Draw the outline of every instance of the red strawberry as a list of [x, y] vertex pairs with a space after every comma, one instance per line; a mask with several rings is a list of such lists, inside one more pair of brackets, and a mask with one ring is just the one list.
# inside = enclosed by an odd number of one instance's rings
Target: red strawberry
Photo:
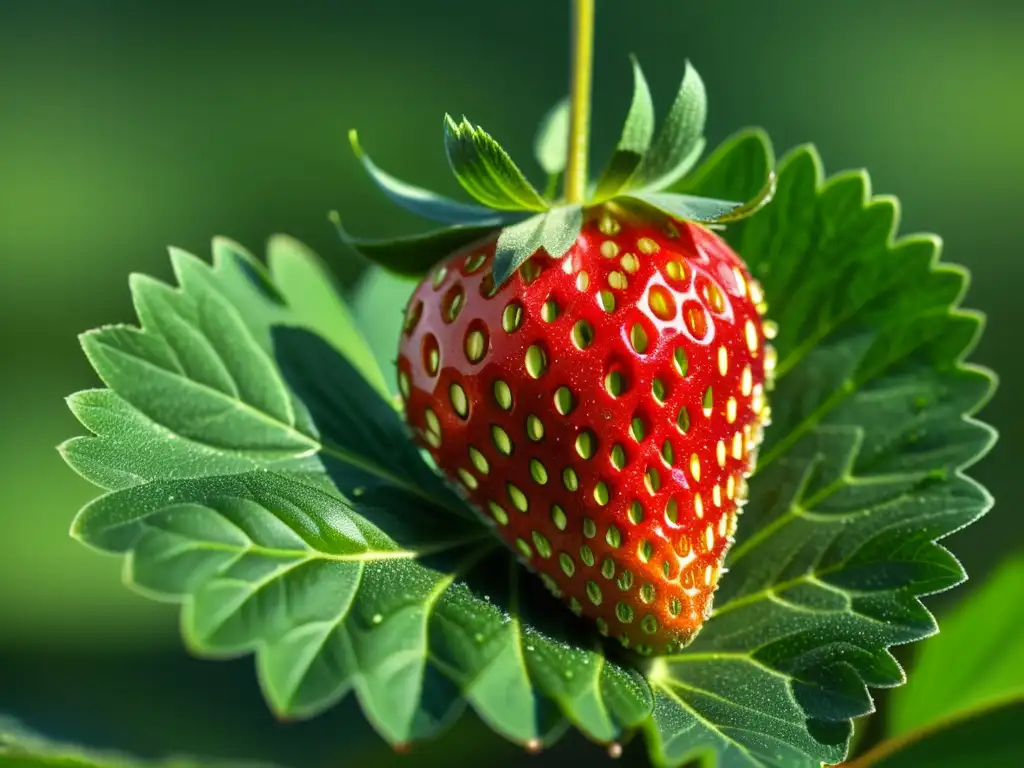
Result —
[[746, 483], [768, 414], [763, 392], [774, 362], [762, 294], [737, 255], [716, 235], [700, 225], [683, 222], [655, 224], [634, 214], [592, 213], [565, 259], [555, 260], [538, 251], [491, 297], [494, 240], [453, 254], [419, 285], [409, 302], [398, 362], [400, 388], [411, 427], [450, 479], [464, 488], [471, 503], [495, 524], [494, 531], [577, 613], [595, 619], [600, 630], [643, 654], [670, 652], [686, 644], [705, 622], [745, 495]]

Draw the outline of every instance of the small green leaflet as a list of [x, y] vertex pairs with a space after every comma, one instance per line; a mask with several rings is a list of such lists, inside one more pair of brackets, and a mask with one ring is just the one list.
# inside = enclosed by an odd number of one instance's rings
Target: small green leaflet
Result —
[[361, 148], [356, 130], [350, 130], [349, 140], [354, 153], [377, 186], [395, 203], [405, 209], [426, 219], [450, 225], [489, 226], [500, 226], [504, 219], [498, 211], [492, 209], [451, 200], [428, 190], [405, 183], [377, 167]]
[[986, 582], [973, 589], [950, 614], [943, 617], [941, 633], [921, 644], [912, 665], [908, 684], [892, 694], [888, 711], [890, 736], [902, 737], [915, 730], [928, 727], [936, 722], [1008, 701], [1024, 701], [1024, 600], [1024, 556], [1018, 555], [1003, 563]]
[[554, 196], [560, 175], [564, 172], [567, 162], [570, 121], [569, 97], [563, 97], [544, 116], [538, 128], [534, 144], [534, 151], [537, 162], [548, 177], [548, 185], [545, 196], [550, 199]]
[[632, 100], [622, 132], [613, 154], [596, 184], [592, 202], [604, 201], [615, 197], [626, 185], [633, 173], [641, 164], [651, 144], [654, 132], [655, 119], [653, 101], [647, 82], [640, 66], [635, 57], [631, 57], [634, 80], [634, 88]]
[[466, 191], [481, 203], [495, 210], [518, 211], [544, 211], [549, 207], [546, 201], [534, 188], [500, 145], [487, 133], [464, 118], [458, 124], [447, 114], [445, 120], [445, 145], [450, 165], [457, 179]]
[[536, 215], [517, 224], [504, 228], [498, 238], [495, 254], [493, 270], [495, 291], [532, 255], [542, 248], [553, 258], [561, 258], [573, 246], [581, 231], [584, 216], [580, 205], [568, 205], [555, 208], [545, 213]]
[[[269, 706], [284, 716], [312, 717], [353, 690], [375, 728], [393, 744], [429, 738], [470, 707], [499, 734], [525, 746], [549, 743], [570, 723], [598, 742], [624, 739], [641, 729], [657, 764], [677, 766], [697, 756], [715, 755], [721, 767], [813, 768], [844, 759], [851, 719], [871, 711], [870, 688], [901, 683], [904, 675], [887, 649], [934, 633], [936, 624], [918, 598], [962, 582], [963, 570], [937, 540], [983, 515], [992, 500], [961, 472], [990, 448], [994, 433], [972, 418], [994, 389], [990, 374], [962, 363], [979, 334], [980, 318], [959, 308], [965, 272], [937, 262], [937, 240], [920, 234], [895, 240], [897, 209], [892, 199], [871, 196], [865, 173], [843, 173], [826, 181], [814, 150], [801, 146], [780, 163], [775, 201], [724, 232], [765, 288], [771, 318], [779, 323], [777, 385], [770, 398], [773, 417], [712, 617], [685, 652], [644, 665], [601, 641], [495, 543], [482, 522], [420, 457], [351, 327], [322, 336], [347, 317], [312, 284], [319, 270], [300, 266], [311, 254], [285, 239], [296, 260], [276, 278], [233, 242], [216, 240], [212, 267], [178, 250], [172, 254], [177, 289], [147, 278], [133, 278], [132, 289], [142, 328], [112, 327], [86, 334], [82, 343], [107, 388], [71, 396], [71, 407], [90, 433], [61, 446], [67, 462], [106, 492], [79, 513], [73, 532], [91, 547], [126, 557], [129, 582], [149, 595], [183, 602], [185, 639], [194, 653], [220, 657], [253, 652]], [[774, 163], [763, 134], [750, 130], [734, 137], [673, 189], [676, 194], [747, 200], [765, 186]], [[519, 239], [559, 251], [579, 214], [569, 207], [540, 214]], [[507, 272], [526, 245], [509, 244]], [[306, 290], [319, 298], [300, 308]]]

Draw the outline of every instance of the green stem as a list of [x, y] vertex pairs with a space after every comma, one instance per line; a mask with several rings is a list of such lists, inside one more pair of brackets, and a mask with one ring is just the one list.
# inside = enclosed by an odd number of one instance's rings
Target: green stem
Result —
[[594, 37], [595, 0], [572, 0], [572, 46], [569, 141], [565, 182], [565, 197], [567, 203], [582, 203], [586, 195], [588, 166], [588, 159]]

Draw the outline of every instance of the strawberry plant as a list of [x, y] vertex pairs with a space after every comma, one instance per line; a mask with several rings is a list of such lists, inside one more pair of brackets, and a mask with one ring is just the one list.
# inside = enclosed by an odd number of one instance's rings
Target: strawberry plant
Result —
[[215, 239], [212, 263], [172, 248], [176, 287], [134, 274], [130, 286], [140, 325], [103, 327], [82, 335], [82, 347], [106, 387], [72, 394], [68, 404], [90, 434], [60, 446], [69, 465], [105, 491], [78, 514], [71, 533], [90, 547], [124, 557], [126, 582], [147, 595], [181, 603], [184, 641], [199, 656], [253, 655], [266, 702], [282, 718], [311, 718], [352, 693], [380, 735], [397, 749], [436, 736], [470, 708], [499, 735], [537, 752], [572, 726], [613, 753], [641, 733], [655, 763], [673, 766], [708, 755], [724, 766], [816, 766], [845, 760], [854, 719], [874, 711], [870, 689], [900, 685], [905, 675], [888, 648], [929, 636], [937, 627], [920, 598], [959, 584], [966, 575], [938, 540], [984, 515], [992, 500], [962, 472], [993, 444], [993, 431], [971, 417], [992, 394], [993, 376], [964, 362], [981, 329], [981, 316], [959, 308], [967, 274], [938, 260], [939, 240], [931, 235], [897, 236], [898, 203], [873, 194], [864, 171], [826, 176], [814, 147], [797, 147], [778, 160], [762, 130], [741, 130], [705, 156], [706, 89], [689, 64], [666, 118], [656, 127], [651, 93], [635, 60], [633, 99], [615, 150], [593, 183], [588, 179], [593, 0], [575, 0], [572, 93], [543, 119], [535, 150], [546, 182], [536, 187], [490, 134], [464, 118], [444, 120], [444, 144], [454, 175], [473, 202], [454, 201], [400, 180], [375, 165], [352, 132], [351, 147], [380, 192], [440, 227], [412, 237], [372, 241], [349, 231], [347, 215], [333, 217], [349, 253], [412, 281], [404, 315], [391, 370], [381, 369], [320, 259], [291, 237], [272, 238], [265, 264], [235, 242]]

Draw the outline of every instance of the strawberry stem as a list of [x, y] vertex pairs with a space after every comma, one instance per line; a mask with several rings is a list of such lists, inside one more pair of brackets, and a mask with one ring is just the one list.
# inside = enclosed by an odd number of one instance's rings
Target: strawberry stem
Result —
[[572, 0], [572, 47], [570, 101], [570, 125], [565, 186], [565, 198], [567, 203], [583, 203], [586, 195], [588, 166], [589, 132], [590, 123], [594, 34], [595, 0]]

